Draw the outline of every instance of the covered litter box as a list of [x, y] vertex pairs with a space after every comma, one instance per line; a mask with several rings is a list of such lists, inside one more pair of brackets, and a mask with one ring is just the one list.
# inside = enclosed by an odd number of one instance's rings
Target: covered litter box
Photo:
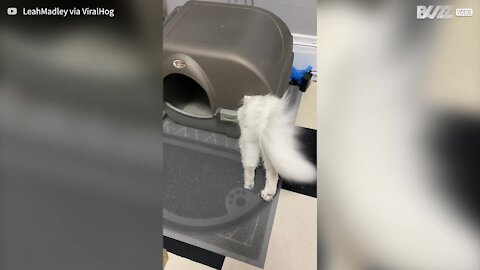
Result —
[[165, 112], [173, 120], [184, 125], [225, 134], [234, 137], [239, 136], [236, 112], [244, 95], [274, 94], [280, 96], [286, 91], [293, 59], [292, 36], [288, 28], [282, 20], [270, 12], [263, 9], [251, 6], [197, 1], [190, 1], [183, 6], [176, 8], [164, 23], [164, 64], [164, 90]]

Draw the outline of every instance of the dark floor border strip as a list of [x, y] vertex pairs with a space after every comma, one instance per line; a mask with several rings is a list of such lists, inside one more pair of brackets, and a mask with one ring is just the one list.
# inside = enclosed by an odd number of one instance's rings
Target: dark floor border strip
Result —
[[303, 185], [290, 183], [283, 181], [282, 185], [282, 189], [290, 191], [304, 195], [312, 197], [317, 198], [317, 186], [315, 185]]
[[165, 236], [163, 238], [163, 246], [167, 251], [177, 255], [188, 259], [219, 270], [223, 267], [225, 256], [191, 245]]
[[[314, 164], [316, 164], [317, 158], [316, 159], [317, 151], [317, 131], [313, 129], [306, 128], [300, 127], [296, 127], [297, 136], [301, 150], [308, 160]], [[283, 181], [282, 185], [282, 189], [288, 190], [294, 192], [308, 196], [316, 198], [317, 196], [317, 183], [309, 184], [301, 184], [285, 181]]]

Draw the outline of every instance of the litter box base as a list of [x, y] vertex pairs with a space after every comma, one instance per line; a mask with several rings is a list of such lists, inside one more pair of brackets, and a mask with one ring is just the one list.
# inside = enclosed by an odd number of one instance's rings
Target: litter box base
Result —
[[220, 109], [212, 116], [203, 116], [191, 115], [185, 112], [180, 110], [169, 103], [165, 101], [165, 112], [168, 117], [177, 123], [199, 129], [206, 130], [223, 134], [233, 138], [240, 138], [240, 129], [237, 120], [236, 111], [230, 110]]

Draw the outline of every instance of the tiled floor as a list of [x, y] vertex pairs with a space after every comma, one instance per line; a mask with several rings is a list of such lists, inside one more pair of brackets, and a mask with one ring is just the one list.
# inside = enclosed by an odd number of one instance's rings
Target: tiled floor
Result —
[[[264, 269], [269, 270], [312, 270], [317, 269], [317, 199], [285, 190], [281, 190], [280, 197], [268, 250]], [[316, 129], [316, 83], [312, 82], [308, 90], [303, 94], [298, 114], [296, 124], [303, 127]], [[169, 253], [169, 257], [165, 270], [205, 270], [211, 268], [184, 258]], [[257, 268], [236, 260], [226, 257], [222, 270], [253, 270]]]

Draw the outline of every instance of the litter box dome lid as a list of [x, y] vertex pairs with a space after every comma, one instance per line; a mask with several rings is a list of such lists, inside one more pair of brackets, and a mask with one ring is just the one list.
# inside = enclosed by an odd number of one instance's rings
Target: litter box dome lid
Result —
[[172, 46], [189, 47], [184, 50], [204, 50], [211, 54], [215, 54], [219, 56], [234, 55], [259, 64], [269, 64], [280, 63], [285, 55], [291, 54], [292, 50], [291, 42], [292, 38], [290, 31], [283, 21], [271, 12], [257, 7], [198, 1], [189, 1], [180, 9], [173, 12], [181, 12], [183, 16], [175, 16], [171, 22], [167, 23], [164, 29], [164, 47]]

